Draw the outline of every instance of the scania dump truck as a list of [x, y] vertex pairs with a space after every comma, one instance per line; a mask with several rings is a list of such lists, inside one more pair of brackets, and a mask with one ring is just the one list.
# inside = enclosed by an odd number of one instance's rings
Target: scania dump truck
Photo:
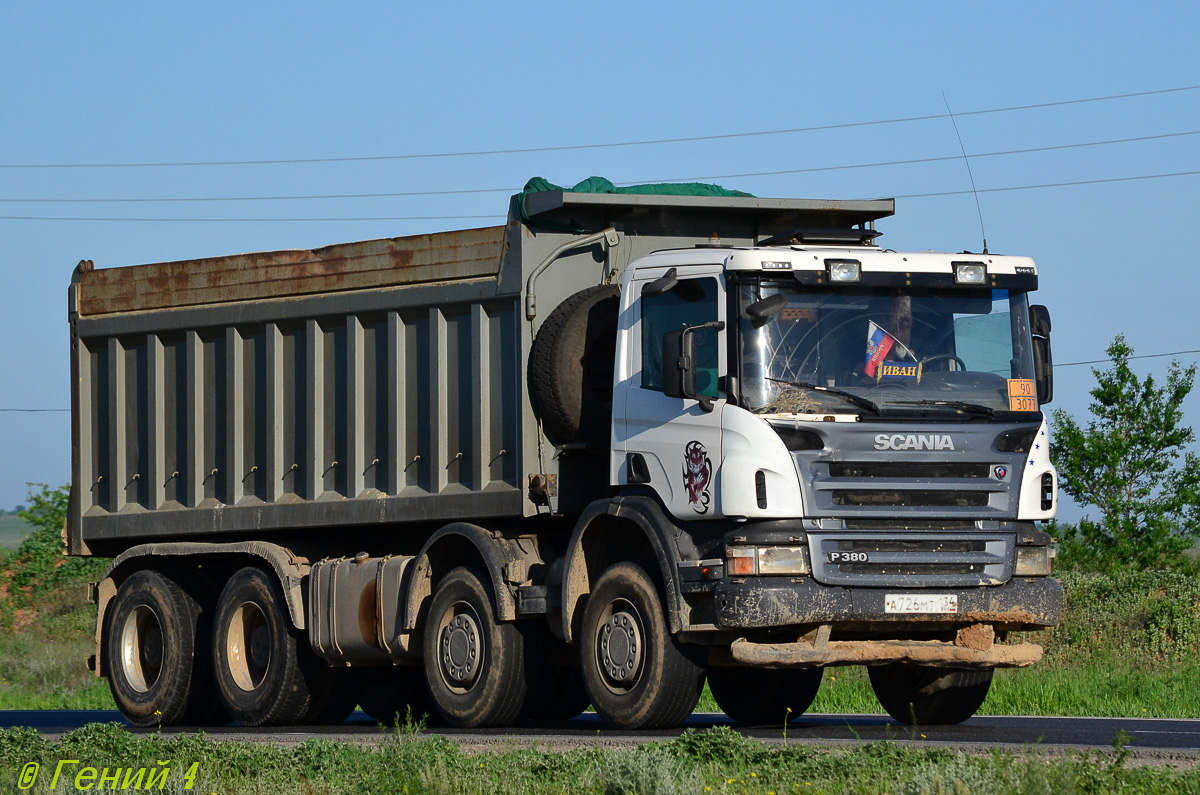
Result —
[[776, 723], [805, 712], [829, 666], [865, 665], [882, 707], [899, 722], [959, 723], [981, 707], [995, 668], [1033, 665], [1043, 652], [1018, 634], [1057, 624], [1062, 591], [1051, 575], [1052, 541], [1036, 524], [1055, 515], [1056, 485], [1042, 407], [1053, 396], [1049, 312], [1029, 302], [1039, 275], [1028, 257], [880, 249], [876, 222], [894, 214], [894, 200], [792, 200], [723, 195], [622, 194], [547, 189], [514, 196], [506, 225], [289, 251], [103, 269], [81, 261], [70, 285], [73, 481], [67, 531], [69, 553], [113, 558], [92, 595], [98, 607], [93, 665], [133, 725], [338, 723], [356, 707], [386, 722], [409, 709], [460, 728], [573, 717], [591, 705], [610, 728], [678, 726], [695, 708], [706, 680], [717, 703], [734, 721]]

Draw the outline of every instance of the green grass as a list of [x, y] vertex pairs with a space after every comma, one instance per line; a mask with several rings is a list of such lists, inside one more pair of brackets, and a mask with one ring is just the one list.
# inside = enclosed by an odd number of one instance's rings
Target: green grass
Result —
[[952, 793], [1159, 793], [1200, 791], [1200, 770], [1127, 765], [1127, 751], [1118, 745], [1110, 752], [1048, 758], [1036, 752], [971, 756], [953, 750], [912, 748], [885, 741], [846, 748], [763, 744], [722, 727], [684, 735], [669, 742], [627, 749], [545, 750], [513, 746], [496, 752], [468, 753], [446, 738], [420, 735], [416, 727], [399, 727], [371, 745], [314, 740], [295, 746], [212, 741], [202, 735], [168, 737], [132, 735], [117, 726], [96, 724], [70, 733], [53, 743], [32, 730], [0, 730], [0, 782], [16, 782], [25, 764], [36, 761], [41, 769], [30, 793], [47, 793], [59, 760], [79, 760], [66, 766], [55, 791], [75, 791], [75, 774], [84, 772], [83, 784], [96, 782], [102, 769], [160, 770], [159, 759], [170, 768], [164, 791], [186, 792], [185, 772], [194, 769], [193, 793], [531, 793], [700, 793], [898, 793], [905, 795]]
[[0, 549], [13, 550], [17, 549], [25, 538], [33, 530], [30, 526], [17, 516], [5, 514], [0, 516]]

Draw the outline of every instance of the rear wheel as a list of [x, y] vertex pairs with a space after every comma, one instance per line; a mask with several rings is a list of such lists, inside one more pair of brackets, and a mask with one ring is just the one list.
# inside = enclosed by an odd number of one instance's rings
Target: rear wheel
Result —
[[633, 563], [623, 562], [610, 567], [601, 575], [587, 601], [581, 628], [580, 651], [584, 680], [594, 708], [607, 725], [623, 729], [672, 727], [683, 723], [694, 710], [702, 690], [704, 671], [691, 652], [670, 635], [662, 603], [655, 586], [645, 570]]
[[707, 677], [710, 690], [719, 707], [728, 717], [740, 723], [777, 725], [799, 718], [811, 705], [819, 689], [824, 669], [768, 669], [737, 667], [712, 667]]
[[246, 567], [235, 573], [227, 582], [219, 598], [215, 619], [213, 651], [217, 691], [230, 716], [245, 726], [297, 724], [308, 716], [315, 694], [319, 692], [320, 667], [325, 665], [312, 654], [302, 633], [292, 627], [278, 580], [255, 567]]
[[452, 727], [502, 726], [513, 723], [520, 717], [528, 689], [523, 634], [515, 623], [496, 621], [490, 581], [473, 569], [461, 567], [449, 572], [438, 585], [432, 600], [424, 632], [424, 669], [431, 697], [439, 713]]
[[184, 723], [196, 694], [193, 663], [198, 605], [175, 582], [157, 571], [138, 571], [124, 581], [105, 613], [104, 651], [110, 688], [117, 706], [129, 721], [136, 726], [176, 725]]
[[993, 675], [993, 670], [955, 669], [913, 665], [889, 665], [868, 667], [869, 678], [877, 698], [888, 714], [900, 723], [912, 725], [944, 725], [961, 723], [975, 714], [985, 700]]

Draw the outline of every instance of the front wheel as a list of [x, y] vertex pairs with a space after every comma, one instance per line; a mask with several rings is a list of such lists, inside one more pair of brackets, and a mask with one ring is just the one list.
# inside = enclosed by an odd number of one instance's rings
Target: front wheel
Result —
[[583, 618], [580, 639], [583, 676], [595, 710], [607, 725], [623, 729], [671, 727], [682, 724], [693, 711], [702, 691], [704, 671], [690, 651], [670, 635], [661, 599], [655, 586], [645, 571], [635, 564], [624, 562], [613, 565], [602, 574], [588, 598]]
[[708, 685], [717, 704], [726, 715], [736, 722], [755, 725], [772, 724], [776, 726], [799, 718], [811, 705], [819, 689], [824, 669], [765, 669], [738, 667], [712, 667], [708, 673]]
[[912, 665], [887, 665], [868, 668], [870, 681], [877, 698], [888, 714], [900, 723], [911, 725], [947, 725], [961, 723], [974, 715], [986, 698], [993, 675], [993, 670], [959, 669]]

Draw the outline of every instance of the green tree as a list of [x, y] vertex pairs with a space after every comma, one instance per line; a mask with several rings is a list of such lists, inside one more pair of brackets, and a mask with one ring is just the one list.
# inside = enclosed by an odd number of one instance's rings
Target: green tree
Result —
[[1086, 514], [1077, 525], [1058, 524], [1055, 531], [1060, 541], [1061, 565], [1074, 568], [1108, 570], [1178, 565], [1183, 552], [1194, 544], [1200, 531], [1200, 459], [1185, 448], [1196, 440], [1194, 431], [1183, 423], [1182, 402], [1192, 389], [1197, 368], [1171, 363], [1164, 386], [1158, 386], [1151, 375], [1141, 381], [1128, 364], [1134, 351], [1119, 334], [1106, 350], [1113, 366], [1105, 370], [1093, 369], [1097, 384], [1091, 391], [1090, 419], [1084, 428], [1062, 409], [1053, 413], [1055, 432], [1050, 451], [1063, 490], [1078, 502], [1099, 509], [1098, 520]]
[[17, 592], [31, 596], [39, 589], [78, 579], [95, 577], [102, 572], [108, 561], [100, 558], [66, 557], [63, 533], [69, 498], [69, 484], [54, 489], [42, 483], [27, 483], [30, 505], [19, 512], [20, 517], [34, 528], [23, 541], [9, 565], [13, 573], [11, 581]]

